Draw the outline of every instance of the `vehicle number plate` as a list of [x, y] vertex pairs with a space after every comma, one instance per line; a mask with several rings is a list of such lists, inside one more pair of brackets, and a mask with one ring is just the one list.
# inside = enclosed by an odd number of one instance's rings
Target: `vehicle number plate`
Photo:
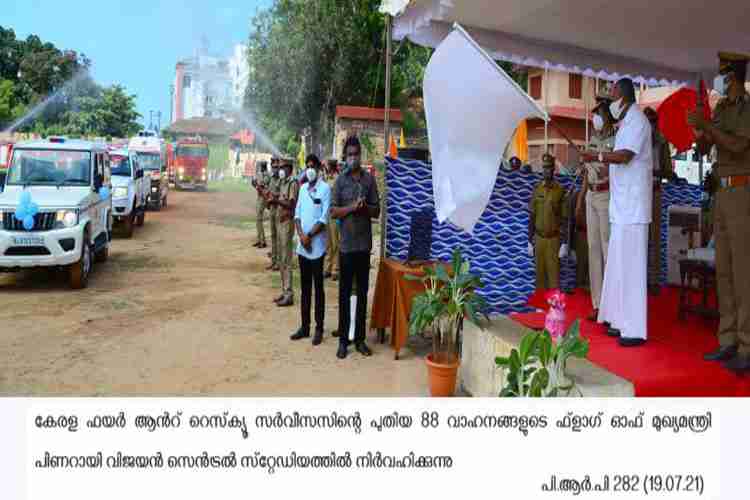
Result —
[[14, 246], [44, 246], [44, 238], [37, 236], [15, 236], [11, 238]]

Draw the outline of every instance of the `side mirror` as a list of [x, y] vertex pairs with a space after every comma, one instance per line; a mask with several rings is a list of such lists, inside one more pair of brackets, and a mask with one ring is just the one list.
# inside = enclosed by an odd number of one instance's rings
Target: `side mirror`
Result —
[[695, 162], [699, 162], [700, 160], [700, 156], [697, 152], [693, 152], [692, 157], [692, 161]]
[[135, 178], [138, 179], [143, 178], [143, 170], [139, 170], [141, 169], [137, 170], [136, 169]]
[[103, 183], [103, 176], [97, 173], [95, 173], [94, 180], [94, 190], [97, 191], [102, 187]]

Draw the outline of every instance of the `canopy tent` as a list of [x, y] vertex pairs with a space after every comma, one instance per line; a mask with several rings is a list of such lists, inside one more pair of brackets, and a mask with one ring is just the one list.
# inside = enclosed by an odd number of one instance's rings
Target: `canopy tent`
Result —
[[447, 36], [455, 23], [460, 23], [493, 58], [529, 66], [576, 73], [608, 80], [615, 80], [626, 76], [651, 86], [693, 84], [699, 75], [709, 82], [716, 71], [718, 50], [745, 53], [750, 51], [750, 13], [746, 0], [718, 0], [708, 3], [702, 0], [629, 0], [624, 2], [616, 0], [567, 1], [551, 0], [413, 0], [393, 21], [393, 39], [400, 40], [407, 38], [420, 45], [435, 47]]

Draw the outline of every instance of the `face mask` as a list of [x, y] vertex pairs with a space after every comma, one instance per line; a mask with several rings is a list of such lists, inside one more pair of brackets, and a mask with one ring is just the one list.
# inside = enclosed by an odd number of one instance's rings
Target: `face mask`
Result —
[[285, 179], [286, 177], [286, 171], [284, 170], [279, 170], [278, 175], [279, 179]]
[[612, 102], [610, 105], [610, 111], [614, 119], [617, 120], [619, 119], [622, 111], [622, 98], [621, 98], [616, 101]]
[[594, 129], [598, 132], [601, 131], [604, 125], [604, 122], [601, 116], [597, 114], [595, 114], [592, 119]]
[[721, 96], [726, 96], [726, 90], [727, 84], [726, 86], [727, 75], [717, 75], [714, 80], [713, 85], [713, 89]]
[[347, 162], [347, 166], [352, 170], [356, 169], [360, 167], [361, 163], [360, 159], [356, 158], [357, 159], [348, 159]]
[[315, 181], [317, 177], [317, 171], [313, 168], [308, 168], [306, 171], [306, 176], [309, 182], [311, 183], [315, 182]]

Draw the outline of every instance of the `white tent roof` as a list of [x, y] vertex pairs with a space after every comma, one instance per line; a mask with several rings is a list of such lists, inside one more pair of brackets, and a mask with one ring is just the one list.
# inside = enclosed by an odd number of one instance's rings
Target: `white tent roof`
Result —
[[404, 12], [394, 19], [393, 37], [398, 41], [406, 37], [418, 44], [434, 47], [450, 33], [453, 23], [460, 23], [493, 58], [530, 66], [579, 73], [611, 80], [626, 76], [651, 85], [676, 85], [694, 82], [699, 74], [707, 79], [717, 72], [717, 51], [750, 53], [750, 9], [746, 0], [575, 0], [412, 0]]

